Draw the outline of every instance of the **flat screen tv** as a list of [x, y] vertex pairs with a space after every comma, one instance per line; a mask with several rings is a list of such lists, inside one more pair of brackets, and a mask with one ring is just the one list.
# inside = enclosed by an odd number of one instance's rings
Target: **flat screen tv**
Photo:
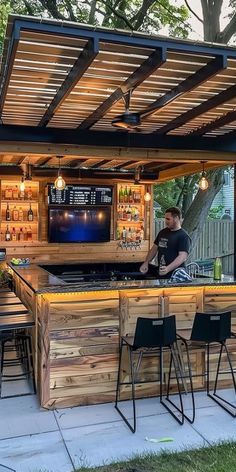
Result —
[[71, 207], [60, 207], [49, 207], [48, 224], [48, 238], [49, 242], [61, 243], [104, 242], [110, 241], [111, 208], [109, 207]]

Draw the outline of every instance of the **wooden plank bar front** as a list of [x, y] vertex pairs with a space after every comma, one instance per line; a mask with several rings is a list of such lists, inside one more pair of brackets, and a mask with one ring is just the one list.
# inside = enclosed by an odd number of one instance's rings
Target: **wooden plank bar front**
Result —
[[[114, 402], [118, 365], [119, 335], [133, 335], [138, 316], [151, 317], [167, 316], [173, 313], [176, 317], [178, 330], [191, 329], [195, 311], [232, 311], [232, 324], [236, 332], [236, 285], [184, 286], [149, 288], [109, 290], [98, 290], [83, 292], [67, 292], [63, 286], [58, 287], [58, 293], [34, 293], [21, 277], [15, 276], [17, 294], [34, 313], [36, 321], [36, 334], [34, 342], [35, 361], [37, 365], [37, 382], [41, 405], [46, 408], [67, 407], [108, 402]], [[144, 359], [140, 373], [140, 379], [136, 391], [139, 398], [158, 395], [158, 384], [153, 381], [158, 379], [157, 359]], [[195, 389], [205, 389], [205, 351], [197, 349], [191, 352], [193, 374], [200, 376], [194, 378]], [[236, 362], [236, 343], [230, 341], [229, 346], [234, 366]], [[231, 386], [229, 374], [225, 374], [220, 380], [220, 386], [225, 387]], [[212, 379], [216, 368], [216, 353], [213, 352], [211, 363]], [[123, 387], [122, 398], [130, 398], [130, 387]], [[165, 373], [168, 361], [166, 356], [164, 364], [164, 383], [166, 378]], [[128, 378], [129, 371], [124, 367], [123, 378]], [[143, 379], [148, 383], [142, 384]]]

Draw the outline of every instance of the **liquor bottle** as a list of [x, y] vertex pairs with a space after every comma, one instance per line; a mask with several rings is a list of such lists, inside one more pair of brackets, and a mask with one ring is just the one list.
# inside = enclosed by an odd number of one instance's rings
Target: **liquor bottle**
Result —
[[25, 196], [25, 191], [20, 185], [20, 192], [19, 196], [21, 200], [24, 200]]
[[129, 203], [131, 203], [132, 205], [133, 201], [133, 193], [131, 187], [129, 188], [128, 199]]
[[13, 227], [11, 237], [12, 241], [16, 241], [17, 240], [17, 236], [16, 232], [15, 227]]
[[31, 207], [31, 202], [30, 205], [27, 215], [28, 222], [29, 221], [33, 221], [34, 215], [33, 216], [33, 211]]
[[15, 185], [12, 192], [12, 196], [13, 200], [18, 200], [19, 194], [18, 190], [18, 186], [16, 185]]
[[140, 233], [140, 239], [141, 241], [144, 240], [144, 230], [143, 226], [141, 226]]
[[10, 241], [11, 239], [11, 233], [10, 233], [8, 225], [7, 226], [5, 234], [5, 241]]
[[16, 206], [14, 206], [12, 214], [12, 220], [14, 221], [18, 221], [19, 219], [19, 212]]
[[138, 203], [141, 203], [141, 193], [140, 189], [137, 189], [135, 194], [136, 202], [136, 203], [140, 204]]
[[119, 203], [123, 203], [124, 201], [124, 193], [122, 185], [119, 190]]
[[126, 238], [127, 232], [125, 227], [123, 227], [122, 234], [122, 241], [126, 241]]
[[23, 229], [21, 226], [18, 236], [18, 240], [20, 241], [24, 241], [24, 236]]
[[125, 219], [123, 217], [124, 212], [124, 208], [123, 205], [121, 205], [119, 211], [119, 219], [121, 220]]
[[7, 201], [9, 198], [9, 190], [8, 186], [6, 186], [4, 194], [4, 197]]
[[136, 229], [133, 227], [131, 231], [132, 231], [132, 238], [131, 236], [132, 241], [136, 241]]
[[8, 187], [8, 188], [7, 192], [6, 192], [8, 196], [7, 195], [7, 199], [11, 200], [13, 197], [12, 187]]
[[117, 228], [116, 235], [116, 239], [119, 240], [120, 240], [121, 236], [121, 232], [118, 226]]
[[127, 186], [125, 186], [124, 195], [124, 203], [128, 203], [128, 191]]
[[165, 258], [163, 254], [160, 259], [160, 265], [159, 263], [161, 269], [162, 266], [163, 267], [167, 266], [166, 265]]
[[24, 215], [22, 207], [19, 208], [19, 213], [18, 217], [19, 221], [23, 221], [24, 217]]
[[216, 257], [215, 261], [214, 262], [214, 266], [213, 270], [214, 274], [214, 280], [221, 280], [222, 274], [222, 265], [220, 257]]
[[130, 242], [132, 239], [132, 232], [130, 226], [127, 232], [127, 237], [126, 235], [127, 242]]
[[33, 196], [32, 191], [32, 189], [30, 185], [27, 190], [26, 196], [27, 194], [27, 199], [30, 200], [32, 199], [32, 194]]
[[7, 202], [6, 215], [6, 221], [10, 221], [11, 219], [11, 215], [9, 205]]
[[141, 241], [140, 233], [140, 229], [137, 228], [136, 231], [136, 241]]
[[132, 217], [130, 206], [129, 206], [127, 210], [126, 217], [127, 221], [131, 221]]
[[133, 218], [135, 222], [138, 222], [139, 220], [139, 211], [137, 207], [134, 207], [134, 217]]
[[32, 239], [32, 230], [30, 225], [29, 228], [27, 230], [27, 241], [31, 241]]

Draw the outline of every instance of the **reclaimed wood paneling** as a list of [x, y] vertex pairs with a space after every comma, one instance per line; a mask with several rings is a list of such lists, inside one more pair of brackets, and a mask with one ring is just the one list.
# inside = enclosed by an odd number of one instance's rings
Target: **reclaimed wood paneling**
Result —
[[[114, 396], [117, 372], [119, 336], [119, 295], [117, 291], [97, 292], [71, 294], [52, 294], [43, 296], [44, 302], [40, 308], [45, 311], [45, 303], [48, 308], [47, 315], [48, 319], [47, 326], [48, 332], [43, 331], [47, 338], [46, 345], [51, 347], [47, 354], [47, 360], [49, 376], [49, 385], [47, 382], [48, 395], [45, 399], [43, 406], [50, 407], [59, 403], [63, 406], [63, 399], [65, 398], [64, 406], [70, 406], [83, 404], [91, 402], [90, 397], [100, 395], [106, 401], [114, 400]], [[44, 385], [41, 385], [41, 391], [44, 392]], [[43, 369], [43, 359], [41, 365], [41, 373]]]

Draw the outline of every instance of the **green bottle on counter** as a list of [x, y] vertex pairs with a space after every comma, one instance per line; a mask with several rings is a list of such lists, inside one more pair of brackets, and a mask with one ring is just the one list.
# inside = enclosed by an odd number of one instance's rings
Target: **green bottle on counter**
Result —
[[222, 265], [220, 257], [216, 257], [215, 261], [214, 262], [214, 270], [213, 268], [214, 274], [214, 280], [221, 280], [222, 276]]

